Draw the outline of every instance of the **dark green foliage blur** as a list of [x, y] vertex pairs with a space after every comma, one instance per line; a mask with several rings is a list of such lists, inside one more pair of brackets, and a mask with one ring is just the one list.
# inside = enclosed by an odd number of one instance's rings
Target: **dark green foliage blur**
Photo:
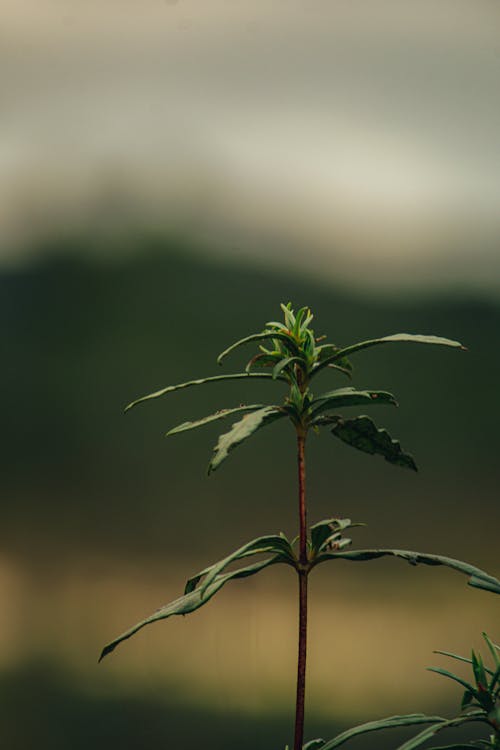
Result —
[[[231, 535], [235, 546], [263, 533], [296, 534], [295, 435], [289, 424], [279, 425], [239, 449], [222, 473], [206, 478], [206, 469], [218, 432], [210, 426], [175, 440], [162, 438], [169, 428], [217, 409], [263, 400], [279, 386], [275, 383], [225, 383], [187, 391], [123, 415], [123, 407], [138, 395], [194, 377], [220, 373], [215, 356], [234, 340], [278, 315], [277, 301], [313, 306], [319, 333], [340, 345], [396, 332], [432, 333], [460, 340], [470, 348], [467, 354], [418, 347], [388, 348], [355, 357], [353, 386], [390, 389], [400, 402], [399, 410], [379, 406], [376, 422], [398, 436], [403, 447], [415, 456], [420, 473], [398, 471], [327, 436], [311, 436], [308, 446], [310, 522], [342, 514], [368, 523], [359, 546], [395, 546], [457, 556], [497, 573], [500, 398], [498, 392], [500, 304], [472, 295], [370, 296], [273, 271], [213, 262], [173, 240], [147, 237], [140, 241], [141, 253], [112, 259], [85, 256], [88, 238], [54, 244], [37, 264], [0, 273], [0, 296], [3, 357], [0, 371], [4, 428], [1, 433], [0, 470], [3, 502], [0, 543], [3, 556], [26, 565], [55, 570], [71, 562], [106, 557], [155, 564], [178, 558], [192, 571], [230, 552], [224, 538]], [[218, 748], [280, 748], [291, 718], [255, 719], [178, 708], [174, 695], [156, 704], [148, 698], [97, 698], [45, 663], [1, 674], [1, 730], [9, 750], [34, 747], [73, 748], [199, 747], [200, 734], [218, 738]], [[345, 727], [334, 716], [330, 722], [314, 720], [314, 735], [330, 737]], [[373, 581], [378, 564], [387, 576], [411, 576], [409, 570], [378, 563], [361, 574]], [[328, 373], [317, 388], [343, 386], [342, 376]], [[246, 358], [235, 353], [225, 372], [241, 370]], [[369, 738], [367, 747], [384, 749]]]
[[[4, 503], [0, 542], [9, 555], [35, 558], [87, 554], [89, 550], [160, 558], [183, 552], [203, 561], [217, 546], [223, 531], [234, 530], [236, 539], [281, 530], [295, 534], [293, 430], [285, 423], [240, 449], [222, 476], [206, 479], [205, 470], [217, 433], [209, 426], [186, 439], [164, 440], [162, 436], [173, 425], [219, 408], [266, 397], [278, 385], [229, 383], [191, 390], [124, 416], [121, 408], [133, 398], [170, 383], [220, 372], [215, 356], [244, 331], [252, 332], [278, 313], [276, 301], [293, 299], [297, 305], [312, 304], [319, 327], [338, 345], [399, 331], [443, 335], [463, 341], [471, 350], [464, 355], [425, 347], [386, 348], [356, 355], [353, 385], [389, 388], [399, 400], [400, 410], [382, 407], [377, 416], [379, 425], [393, 430], [422, 470], [417, 477], [387, 470], [385, 463], [357, 455], [336, 441], [311, 437], [309, 448], [311, 520], [342, 513], [369, 523], [368, 543], [394, 543], [393, 530], [398, 529], [398, 544], [430, 549], [434, 538], [448, 529], [446, 554], [466, 553], [472, 560], [474, 543], [489, 552], [499, 514], [496, 492], [500, 472], [497, 458], [500, 405], [497, 382], [500, 358], [496, 346], [500, 324], [500, 305], [475, 297], [370, 297], [318, 285], [296, 277], [216, 263], [187, 253], [177, 244], [151, 239], [142, 241], [142, 255], [119, 260], [93, 261], [64, 254], [68, 247], [54, 247], [48, 258], [25, 270], [1, 272], [0, 302], [3, 331], [1, 472]], [[189, 550], [179, 529], [188, 524], [198, 527]], [[236, 353], [225, 371], [239, 371], [245, 352], [239, 361]], [[328, 388], [344, 384], [341, 375], [328, 376]]]

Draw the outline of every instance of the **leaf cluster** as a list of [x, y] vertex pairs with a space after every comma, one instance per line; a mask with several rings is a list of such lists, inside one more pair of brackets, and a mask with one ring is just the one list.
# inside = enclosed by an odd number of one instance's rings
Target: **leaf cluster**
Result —
[[326, 342], [326, 336], [317, 336], [311, 326], [314, 317], [309, 307], [301, 307], [296, 314], [290, 303], [281, 305], [284, 322], [268, 321], [262, 330], [238, 340], [222, 352], [217, 359], [219, 365], [237, 349], [252, 343], [258, 344], [258, 352], [251, 356], [242, 372], [207, 377], [167, 387], [138, 398], [127, 406], [127, 410], [142, 402], [161, 397], [171, 392], [199, 385], [229, 380], [262, 379], [286, 384], [288, 390], [282, 402], [270, 404], [260, 403], [220, 409], [214, 413], [173, 427], [165, 435], [170, 436], [238, 415], [238, 421], [234, 422], [229, 430], [218, 437], [208, 469], [209, 473], [217, 469], [234, 449], [262, 428], [286, 417], [292, 422], [296, 430], [305, 435], [311, 427], [317, 433], [321, 427], [331, 427], [331, 434], [350, 446], [367, 453], [381, 455], [392, 464], [416, 470], [415, 462], [410, 454], [403, 452], [398, 441], [391, 438], [386, 430], [378, 428], [367, 415], [346, 419], [338, 413], [338, 409], [362, 406], [385, 405], [397, 406], [396, 398], [389, 392], [349, 386], [340, 387], [317, 394], [312, 391], [313, 380], [323, 371], [334, 371], [352, 379], [353, 367], [349, 357], [359, 351], [383, 344], [404, 342], [437, 345], [466, 349], [459, 342], [431, 335], [399, 333], [342, 347]]

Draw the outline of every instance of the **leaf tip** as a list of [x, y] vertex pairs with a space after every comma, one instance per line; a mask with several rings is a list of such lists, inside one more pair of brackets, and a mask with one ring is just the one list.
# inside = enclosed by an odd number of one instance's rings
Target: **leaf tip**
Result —
[[106, 645], [103, 649], [99, 657], [98, 662], [99, 663], [110, 653], [114, 650], [116, 644], [111, 643], [111, 644]]

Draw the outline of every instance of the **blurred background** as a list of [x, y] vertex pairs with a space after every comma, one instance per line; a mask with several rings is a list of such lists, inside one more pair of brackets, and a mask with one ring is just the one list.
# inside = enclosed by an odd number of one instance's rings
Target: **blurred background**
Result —
[[[207, 479], [205, 468], [219, 431], [216, 426], [164, 441], [165, 430], [180, 422], [247, 401], [280, 398], [279, 384], [219, 384], [177, 393], [123, 415], [121, 408], [133, 398], [165, 385], [218, 372], [215, 358], [229, 343], [278, 317], [280, 301], [313, 307], [317, 332], [340, 344], [397, 332], [435, 333], [464, 341], [470, 352], [400, 345], [356, 354], [354, 385], [394, 391], [401, 408], [382, 407], [372, 416], [413, 454], [421, 471], [416, 475], [345, 447], [326, 432], [308, 442], [310, 522], [341, 514], [369, 524], [354, 531], [354, 545], [411, 548], [463, 558], [498, 576], [499, 395], [500, 239], [500, 11], [496, 2], [377, 0], [345, 3], [338, 0], [147, 0], [142, 1], [2, 0], [0, 30], [0, 289], [4, 428], [1, 439], [2, 522], [0, 528], [0, 726], [7, 750], [164, 747], [281, 748], [291, 740], [295, 684], [296, 584], [288, 569], [273, 568], [254, 578], [228, 585], [209, 605], [188, 618], [175, 618], [144, 631], [97, 667], [102, 644], [180, 593], [187, 577], [258, 534], [297, 531], [294, 431], [279, 423], [236, 451], [221, 471]], [[340, 562], [316, 571], [312, 584], [307, 737], [328, 736], [356, 722], [399, 712], [455, 710], [462, 695], [425, 666], [449, 666], [433, 649], [468, 652], [484, 630], [499, 641], [499, 601], [487, 593], [468, 588], [459, 574], [383, 560], [354, 566]], [[397, 741], [395, 736], [352, 743], [353, 748], [387, 748]], [[253, 350], [228, 359], [225, 372], [238, 371]], [[344, 385], [336, 374], [322, 376], [324, 386]]]

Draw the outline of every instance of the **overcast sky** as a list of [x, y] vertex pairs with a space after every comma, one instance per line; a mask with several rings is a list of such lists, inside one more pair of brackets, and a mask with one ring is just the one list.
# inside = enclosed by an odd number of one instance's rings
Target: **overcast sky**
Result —
[[364, 275], [370, 284], [382, 279], [433, 280], [500, 288], [500, 7], [496, 1], [318, 0], [119, 0], [1, 0], [0, 27], [0, 262], [18, 261], [38, 238], [72, 228], [148, 225], [190, 232], [223, 255], [257, 257], [271, 255], [279, 263], [285, 252], [297, 269], [306, 266], [317, 274]]

